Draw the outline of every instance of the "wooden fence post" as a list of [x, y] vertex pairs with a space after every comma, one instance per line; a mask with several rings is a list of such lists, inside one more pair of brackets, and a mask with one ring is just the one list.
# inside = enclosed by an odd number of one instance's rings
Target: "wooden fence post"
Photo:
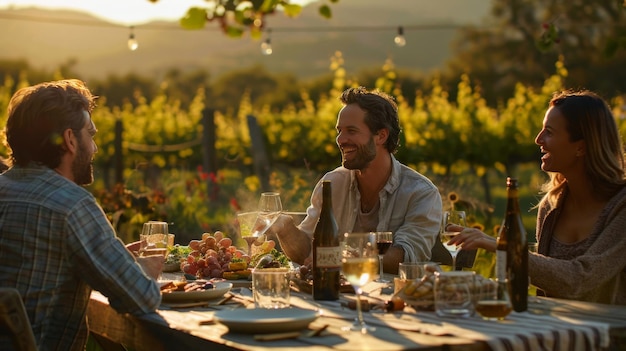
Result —
[[202, 117], [203, 131], [202, 135], [203, 161], [203, 170], [208, 173], [217, 172], [216, 149], [215, 143], [216, 137], [216, 130], [214, 120], [214, 109], [209, 108], [205, 108], [202, 113]]
[[[216, 158], [216, 149], [215, 145], [216, 135], [216, 130], [214, 120], [214, 109], [209, 108], [205, 108], [202, 113], [202, 117], [203, 131], [202, 135], [203, 163], [203, 173], [212, 173], [216, 175], [218, 170]], [[207, 194], [209, 198], [214, 200], [217, 199], [217, 194], [218, 188], [216, 184], [214, 184], [213, 179], [209, 177], [206, 181], [207, 187]]]
[[247, 121], [251, 142], [251, 151], [255, 172], [260, 181], [262, 192], [271, 191], [269, 182], [270, 164], [266, 149], [262, 131], [257, 122], [256, 117], [252, 115], [247, 115]]
[[114, 153], [115, 184], [123, 184], [123, 149], [122, 151], [123, 124], [121, 119], [117, 119], [115, 122]]

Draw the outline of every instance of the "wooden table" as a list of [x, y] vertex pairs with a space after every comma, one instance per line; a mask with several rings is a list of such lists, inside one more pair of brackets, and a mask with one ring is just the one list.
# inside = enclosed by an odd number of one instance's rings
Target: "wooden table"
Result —
[[[341, 331], [341, 327], [347, 325], [355, 317], [355, 310], [333, 307], [333, 303], [321, 303], [322, 316], [310, 324], [311, 329], [329, 324], [325, 336], [274, 341], [255, 341], [253, 335], [229, 333], [226, 326], [210, 322], [217, 308], [234, 308], [233, 305], [179, 309], [163, 308], [152, 314], [138, 318], [116, 313], [109, 305], [107, 299], [97, 292], [93, 292], [88, 311], [90, 333], [105, 337], [136, 351], [181, 350], [290, 350], [296, 348], [306, 350], [480, 350], [535, 349], [534, 341], [528, 341], [528, 330], [524, 336], [523, 328], [536, 329], [537, 333], [545, 333], [538, 339], [545, 343], [544, 338], [561, 338], [559, 342], [549, 341], [550, 349], [558, 350], [570, 343], [574, 343], [575, 349], [586, 349], [579, 334], [574, 334], [577, 329], [595, 326], [604, 331], [606, 343], [610, 340], [609, 350], [626, 349], [626, 306], [614, 306], [555, 299], [530, 297], [528, 312], [511, 314], [504, 322], [483, 321], [478, 316], [467, 319], [442, 319], [433, 312], [415, 311], [410, 308], [401, 313], [365, 312], [367, 322], [376, 326], [376, 331], [369, 335]], [[307, 293], [293, 292], [291, 301], [293, 305], [315, 304]], [[248, 297], [236, 294], [237, 298], [245, 302]], [[596, 329], [592, 337], [601, 338]], [[551, 332], [546, 332], [550, 324], [555, 329]], [[588, 326], [577, 326], [578, 322]]]

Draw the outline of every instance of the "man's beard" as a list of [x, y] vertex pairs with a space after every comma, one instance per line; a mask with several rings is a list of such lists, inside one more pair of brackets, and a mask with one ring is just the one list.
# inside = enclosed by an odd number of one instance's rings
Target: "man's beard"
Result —
[[376, 148], [373, 137], [371, 137], [367, 144], [357, 145], [356, 154], [352, 160], [346, 160], [344, 157], [342, 164], [345, 168], [353, 170], [357, 169], [361, 170], [365, 169], [376, 156]]
[[74, 179], [75, 183], [79, 185], [90, 185], [93, 181], [93, 168], [91, 160], [91, 157], [86, 150], [86, 147], [79, 142], [80, 146], [77, 152], [77, 156], [72, 165], [72, 172]]

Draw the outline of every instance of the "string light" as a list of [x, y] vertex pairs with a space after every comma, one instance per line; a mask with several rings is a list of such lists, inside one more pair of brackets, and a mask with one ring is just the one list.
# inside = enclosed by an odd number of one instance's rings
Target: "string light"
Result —
[[130, 28], [130, 33], [129, 38], [127, 43], [129, 50], [134, 51], [138, 48], [138, 43], [135, 37], [134, 32], [134, 28], [132, 25]]
[[[273, 30], [279, 32], [295, 33], [300, 32], [359, 32], [386, 31], [396, 29], [398, 34], [394, 37], [394, 42], [397, 46], [402, 47], [406, 45], [406, 39], [404, 36], [404, 29], [413, 31], [422, 30], [450, 30], [464, 28], [462, 24], [440, 23], [438, 24], [425, 24], [402, 26], [396, 27], [384, 25], [380, 26], [320, 26], [308, 27], [294, 26], [274, 27]], [[18, 20], [45, 23], [53, 23], [65, 25], [90, 26], [93, 27], [117, 27], [119, 26], [111, 23], [98, 21], [56, 18], [48, 18], [36, 16], [27, 16], [11, 13], [4, 13], [0, 12], [0, 19]], [[148, 24], [142, 26], [142, 30], [172, 30], [189, 31], [179, 26], [172, 24]], [[139, 47], [133, 31], [135, 27], [131, 26], [129, 38], [127, 43], [129, 50], [134, 51]], [[268, 37], [261, 45], [261, 50], [264, 55], [271, 55], [273, 51], [268, 29]], [[207, 27], [206, 30], [222, 30], [218, 27]]]
[[404, 36], [404, 28], [401, 26], [399, 26], [397, 30], [397, 34], [394, 38], [394, 43], [399, 47], [404, 47], [406, 44], [406, 40]]
[[262, 54], [268, 56], [272, 54], [273, 52], [272, 45], [271, 47], [270, 32], [271, 32], [268, 28], [268, 36], [265, 40], [261, 45], [261, 50]]

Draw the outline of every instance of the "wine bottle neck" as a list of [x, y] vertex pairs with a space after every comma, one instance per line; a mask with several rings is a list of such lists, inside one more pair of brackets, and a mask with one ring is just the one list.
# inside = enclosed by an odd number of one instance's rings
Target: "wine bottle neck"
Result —
[[332, 190], [330, 181], [324, 181], [322, 187], [323, 185], [322, 194], [322, 212], [332, 211]]

